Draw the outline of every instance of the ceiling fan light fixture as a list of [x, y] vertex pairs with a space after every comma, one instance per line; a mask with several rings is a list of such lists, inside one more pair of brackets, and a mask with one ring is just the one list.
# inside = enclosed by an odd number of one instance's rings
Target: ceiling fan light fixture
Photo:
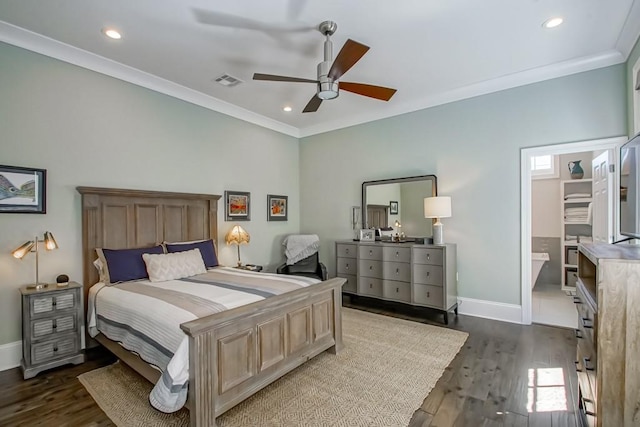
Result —
[[105, 27], [102, 31], [104, 35], [112, 39], [116, 40], [120, 40], [122, 37], [121, 33], [113, 28]]
[[338, 89], [338, 82], [326, 82], [319, 84], [319, 89], [317, 95], [320, 99], [327, 100], [337, 98], [339, 94]]

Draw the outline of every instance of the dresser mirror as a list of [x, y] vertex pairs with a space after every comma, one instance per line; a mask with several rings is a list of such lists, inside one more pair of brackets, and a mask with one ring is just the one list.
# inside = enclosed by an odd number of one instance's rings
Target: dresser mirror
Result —
[[383, 238], [393, 236], [397, 233], [404, 233], [408, 242], [420, 237], [431, 237], [433, 220], [424, 218], [424, 198], [437, 195], [437, 179], [435, 175], [424, 175], [418, 176], [362, 182], [362, 220], [363, 228], [388, 229], [381, 232]]

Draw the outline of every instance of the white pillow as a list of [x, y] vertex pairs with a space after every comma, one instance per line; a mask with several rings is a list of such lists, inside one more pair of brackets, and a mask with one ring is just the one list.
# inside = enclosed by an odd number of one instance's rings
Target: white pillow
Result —
[[148, 275], [151, 282], [157, 282], [178, 279], [188, 277], [199, 274], [206, 273], [206, 268], [199, 249], [196, 248], [188, 251], [164, 254], [143, 254], [142, 257], [146, 265]]

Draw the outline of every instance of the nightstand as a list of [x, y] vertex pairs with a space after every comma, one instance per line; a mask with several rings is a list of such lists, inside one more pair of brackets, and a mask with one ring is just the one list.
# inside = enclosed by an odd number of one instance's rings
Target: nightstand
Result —
[[70, 282], [66, 286], [60, 287], [55, 284], [50, 284], [42, 289], [28, 289], [26, 285], [20, 288], [22, 296], [22, 307], [23, 357], [21, 363], [24, 379], [30, 378], [45, 370], [70, 363], [79, 364], [84, 362], [84, 356], [81, 351], [81, 330], [84, 320], [81, 298], [82, 285], [75, 282]]

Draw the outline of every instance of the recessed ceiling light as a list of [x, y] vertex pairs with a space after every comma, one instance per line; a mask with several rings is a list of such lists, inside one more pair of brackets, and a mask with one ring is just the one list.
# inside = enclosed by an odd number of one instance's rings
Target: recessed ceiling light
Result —
[[286, 107], [283, 107], [283, 111], [287, 112], [291, 112], [292, 111], [292, 107], [288, 106], [284, 106]]
[[104, 28], [103, 31], [104, 34], [108, 37], [112, 39], [118, 40], [122, 38], [121, 34], [116, 30], [111, 28]]
[[554, 28], [562, 24], [563, 22], [563, 18], [559, 17], [553, 17], [548, 19], [543, 23], [543, 27], [549, 29]]

